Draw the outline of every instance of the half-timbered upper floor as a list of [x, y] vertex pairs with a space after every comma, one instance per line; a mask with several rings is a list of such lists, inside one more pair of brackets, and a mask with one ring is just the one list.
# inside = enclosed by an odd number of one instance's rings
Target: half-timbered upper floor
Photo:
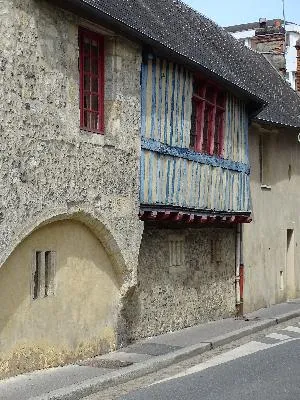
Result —
[[148, 54], [143, 60], [141, 77], [142, 110], [141, 123], [142, 148], [141, 163], [141, 182], [140, 197], [142, 210], [147, 212], [155, 211], [161, 213], [180, 211], [184, 214], [198, 213], [228, 217], [236, 215], [247, 217], [250, 213], [250, 206], [248, 144], [248, 124], [249, 120], [245, 102], [230, 93], [215, 82], [204, 78], [204, 76], [193, 73], [183, 66]]
[[234, 216], [249, 216], [251, 211], [249, 188], [249, 168], [247, 144], [248, 121], [255, 119], [261, 124], [268, 123], [284, 126], [300, 127], [299, 110], [300, 102], [299, 98], [262, 56], [243, 46], [223, 29], [179, 0], [147, 0], [131, 2], [124, 0], [68, 0], [63, 4], [86, 18], [92, 18], [121, 35], [142, 43], [149, 53], [143, 56], [141, 87], [142, 107], [141, 135], [142, 145], [140, 191], [141, 210], [151, 216], [158, 212], [186, 211], [186, 216], [206, 214], [230, 219]]

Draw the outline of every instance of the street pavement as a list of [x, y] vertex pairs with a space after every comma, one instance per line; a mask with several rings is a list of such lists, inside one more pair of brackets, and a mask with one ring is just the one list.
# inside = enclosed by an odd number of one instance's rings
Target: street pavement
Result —
[[268, 334], [259, 340], [251, 341], [214, 357], [185, 370], [175, 375], [154, 383], [147, 387], [118, 398], [120, 400], [217, 400], [300, 400], [300, 321], [296, 323]]
[[107, 355], [96, 357], [92, 359], [82, 361], [77, 364], [29, 373], [8, 379], [0, 382], [0, 400], [66, 400], [80, 399], [96, 393], [101, 393], [109, 387], [115, 387], [128, 382], [162, 370], [199, 355], [213, 353], [214, 349], [268, 328], [275, 328], [278, 324], [300, 316], [300, 299], [280, 304], [248, 314], [247, 318], [241, 319], [230, 318], [206, 323], [193, 327], [147, 339]]

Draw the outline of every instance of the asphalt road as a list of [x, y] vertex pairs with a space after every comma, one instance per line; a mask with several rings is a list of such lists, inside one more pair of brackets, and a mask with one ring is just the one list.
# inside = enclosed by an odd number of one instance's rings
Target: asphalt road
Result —
[[[193, 369], [185, 371], [184, 376], [172, 378], [167, 381], [153, 385], [118, 398], [124, 400], [242, 400], [300, 400], [300, 335], [292, 334], [294, 340], [287, 341], [283, 340], [275, 344], [273, 340], [267, 338], [264, 343], [252, 342], [252, 347], [257, 345], [257, 350], [251, 354], [247, 355], [247, 348], [238, 347], [234, 353], [226, 352], [222, 359], [211, 360], [209, 365], [200, 364], [193, 368], [200, 371], [193, 373]], [[264, 349], [263, 346], [271, 346]]]

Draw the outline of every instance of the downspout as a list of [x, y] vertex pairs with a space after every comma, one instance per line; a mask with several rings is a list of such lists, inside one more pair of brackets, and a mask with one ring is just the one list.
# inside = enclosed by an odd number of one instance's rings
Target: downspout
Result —
[[236, 307], [236, 317], [240, 316], [241, 295], [240, 286], [240, 266], [241, 246], [241, 226], [242, 225], [238, 224], [236, 229], [236, 233], [235, 254], [235, 287]]
[[240, 301], [239, 316], [242, 317], [243, 317], [244, 309], [243, 310], [244, 291], [244, 266], [243, 247], [243, 224], [241, 224], [240, 227], [240, 264], [239, 273], [240, 281], [239, 279], [240, 289]]

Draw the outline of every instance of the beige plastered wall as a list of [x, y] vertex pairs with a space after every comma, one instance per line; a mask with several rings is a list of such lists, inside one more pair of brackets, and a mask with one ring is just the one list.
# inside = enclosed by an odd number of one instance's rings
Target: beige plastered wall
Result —
[[[35, 231], [18, 246], [0, 270], [0, 377], [5, 377], [31, 370], [55, 366], [112, 350], [116, 348], [116, 335], [121, 282], [121, 277], [114, 268], [103, 246], [90, 229], [80, 222], [68, 220], [49, 224]], [[54, 277], [54, 295], [33, 300], [31, 287], [32, 283], [33, 262], [35, 251], [44, 251], [47, 250], [56, 251], [56, 271]]]
[[[244, 247], [245, 281], [244, 306], [245, 311], [251, 311], [300, 296], [300, 236], [300, 215], [299, 211], [300, 201], [300, 145], [298, 141], [298, 132], [290, 129], [273, 129], [255, 124], [250, 128], [249, 137], [249, 148], [251, 168], [251, 189], [253, 216], [253, 223], [244, 225]], [[264, 181], [262, 187], [260, 179], [259, 136], [263, 135], [264, 145]], [[287, 252], [287, 241], [288, 237], [287, 230], [293, 230], [294, 238], [291, 244], [290, 252]]]

